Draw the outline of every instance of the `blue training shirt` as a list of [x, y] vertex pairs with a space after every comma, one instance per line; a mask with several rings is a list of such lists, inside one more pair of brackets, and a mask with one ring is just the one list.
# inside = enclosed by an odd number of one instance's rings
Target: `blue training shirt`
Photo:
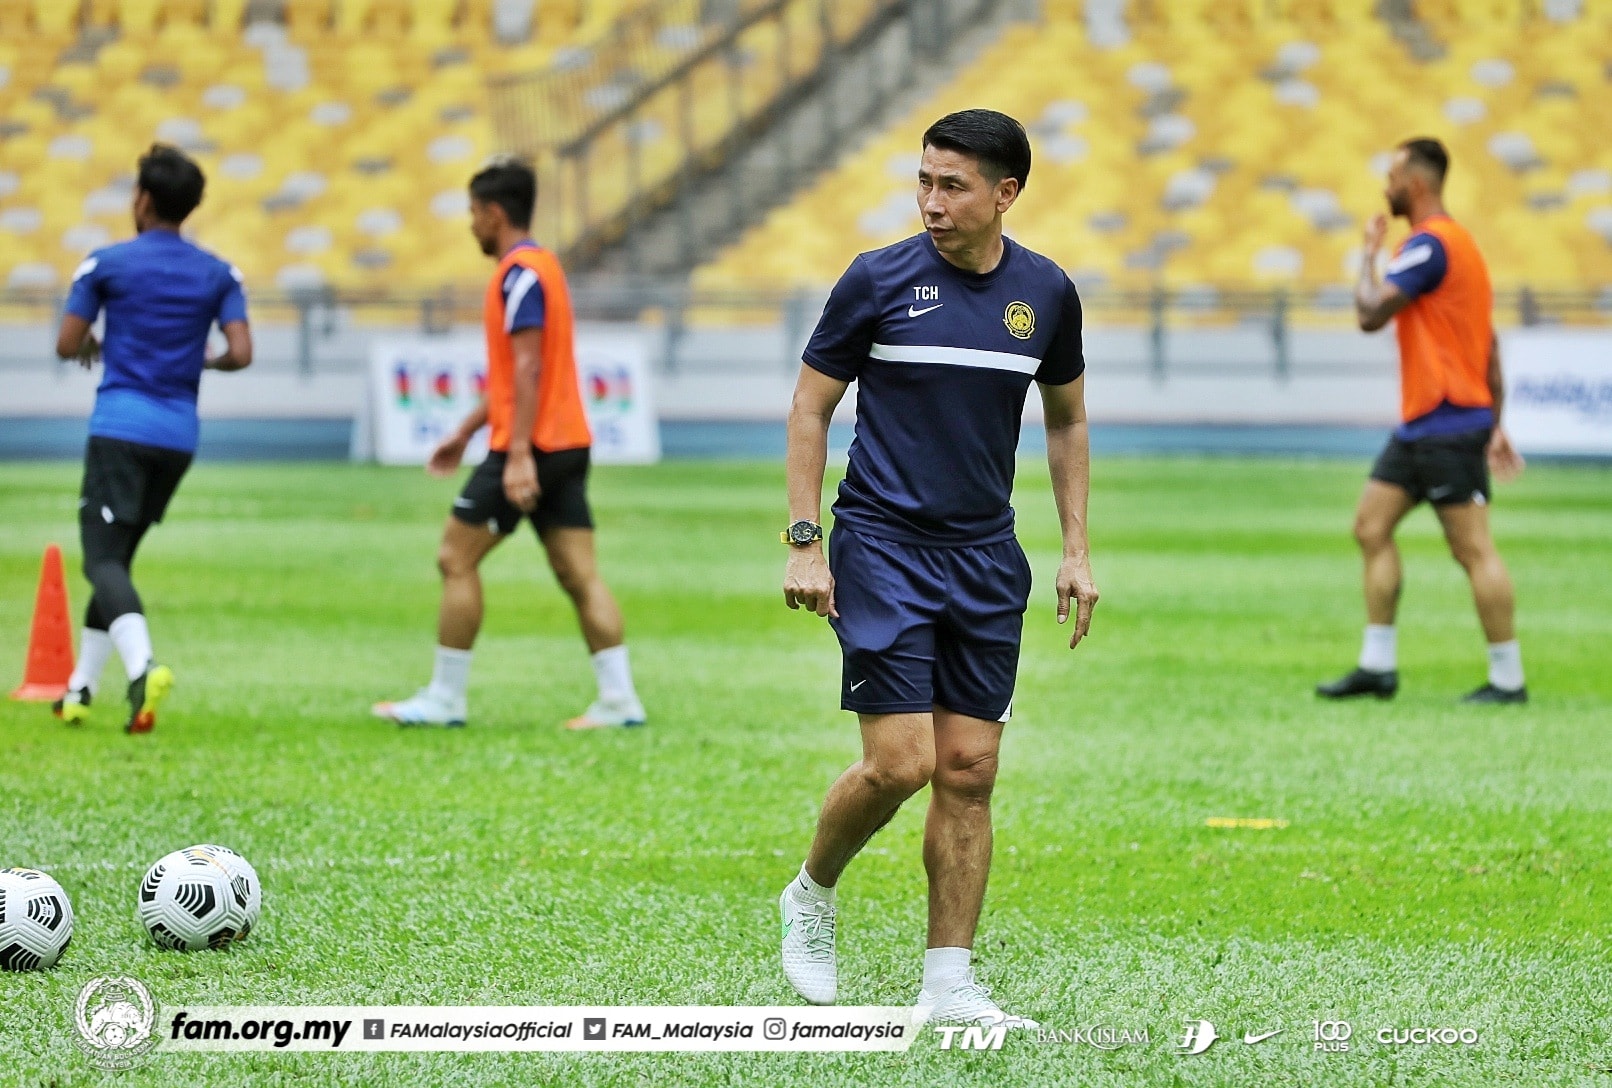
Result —
[[[1408, 239], [1386, 270], [1385, 279], [1412, 301], [1436, 289], [1443, 281], [1448, 269], [1447, 252], [1441, 240], [1431, 233], [1419, 232]], [[1396, 429], [1395, 436], [1405, 441], [1492, 428], [1495, 416], [1490, 408], [1458, 406], [1445, 401], [1425, 415], [1403, 423]]]
[[92, 323], [104, 308], [107, 320], [102, 347], [104, 369], [89, 427], [89, 434], [187, 452], [195, 451], [198, 435], [196, 402], [211, 327], [248, 319], [240, 273], [233, 266], [166, 229], [145, 230], [131, 240], [96, 250], [76, 269], [65, 311]]
[[974, 275], [945, 262], [926, 233], [857, 257], [835, 287], [803, 357], [806, 364], [833, 378], [859, 382], [855, 434], [846, 475], [833, 510], [837, 523], [876, 537], [908, 543], [955, 546], [994, 543], [1012, 537], [1014, 516], [1010, 501], [1023, 406], [1031, 380], [1053, 385], [1070, 383], [1084, 372], [1081, 304], [1074, 286], [1056, 263], [1005, 238], [1001, 262], [991, 272]]

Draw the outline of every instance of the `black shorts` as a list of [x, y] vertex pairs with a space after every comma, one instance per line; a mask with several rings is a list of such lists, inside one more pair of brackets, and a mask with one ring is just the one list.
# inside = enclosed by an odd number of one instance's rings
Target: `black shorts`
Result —
[[528, 515], [507, 500], [503, 485], [503, 475], [507, 459], [507, 453], [494, 451], [474, 470], [452, 507], [453, 516], [468, 525], [484, 525], [500, 535], [507, 535], [527, 516], [538, 533], [550, 528], [594, 528], [586, 492], [586, 484], [590, 461], [590, 450], [586, 447], [549, 453], [534, 449], [540, 494], [536, 508]]
[[1012, 538], [985, 545], [946, 547], [915, 545], [872, 537], [840, 524], [833, 529], [829, 558], [839, 616], [829, 621], [843, 648], [841, 708], [862, 714], [929, 713], [937, 705], [974, 718], [1007, 722], [1011, 713], [1024, 616], [1031, 588], [1031, 568], [1018, 542]]
[[1369, 473], [1372, 479], [1399, 486], [1409, 493], [1414, 504], [1426, 500], [1436, 506], [1457, 505], [1474, 502], [1484, 506], [1490, 498], [1490, 482], [1486, 452], [1491, 433], [1489, 428], [1448, 435], [1438, 435], [1408, 441], [1393, 436]]
[[91, 436], [87, 442], [80, 506], [81, 519], [143, 527], [161, 521], [171, 500], [193, 459], [191, 453], [105, 437]]

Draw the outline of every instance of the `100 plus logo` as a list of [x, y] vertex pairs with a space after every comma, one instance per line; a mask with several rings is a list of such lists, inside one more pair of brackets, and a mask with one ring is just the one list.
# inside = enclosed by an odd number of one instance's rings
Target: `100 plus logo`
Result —
[[1352, 1037], [1352, 1026], [1349, 1021], [1333, 1020], [1313, 1020], [1313, 1034], [1314, 1050], [1333, 1053], [1347, 1052], [1350, 1048], [1350, 1041]]

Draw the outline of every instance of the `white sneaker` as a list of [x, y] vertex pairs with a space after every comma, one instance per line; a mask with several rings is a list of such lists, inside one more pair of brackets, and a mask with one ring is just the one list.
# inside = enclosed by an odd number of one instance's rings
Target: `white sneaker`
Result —
[[953, 1024], [1004, 1024], [1007, 1028], [1033, 1030], [1039, 1029], [1039, 1024], [1030, 1018], [1009, 1015], [991, 998], [989, 990], [975, 981], [971, 970], [961, 981], [939, 994], [922, 989], [915, 1004], [919, 1008], [923, 1021]]
[[430, 726], [463, 727], [466, 723], [466, 700], [450, 700], [428, 686], [421, 689], [408, 699], [396, 702], [383, 702], [373, 705], [372, 712], [375, 716], [391, 720], [402, 726]]
[[793, 895], [795, 884], [793, 880], [780, 896], [779, 904], [782, 921], [782, 962], [786, 979], [802, 998], [815, 1005], [833, 1005], [837, 995], [837, 963], [835, 949], [836, 906], [827, 902], [803, 902]]
[[565, 722], [565, 729], [574, 730], [644, 726], [647, 720], [644, 708], [638, 700], [623, 702], [611, 702], [600, 699], [592, 703], [582, 715]]

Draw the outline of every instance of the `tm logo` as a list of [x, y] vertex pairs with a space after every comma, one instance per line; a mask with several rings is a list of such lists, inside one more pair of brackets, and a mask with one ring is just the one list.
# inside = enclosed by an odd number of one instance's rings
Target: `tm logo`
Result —
[[1004, 1046], [1008, 1027], [1006, 1015], [998, 1013], [983, 1017], [980, 1023], [969, 1025], [952, 1025], [936, 1026], [935, 1030], [941, 1035], [940, 1050], [954, 1049], [954, 1041], [958, 1050], [1001, 1050]]

